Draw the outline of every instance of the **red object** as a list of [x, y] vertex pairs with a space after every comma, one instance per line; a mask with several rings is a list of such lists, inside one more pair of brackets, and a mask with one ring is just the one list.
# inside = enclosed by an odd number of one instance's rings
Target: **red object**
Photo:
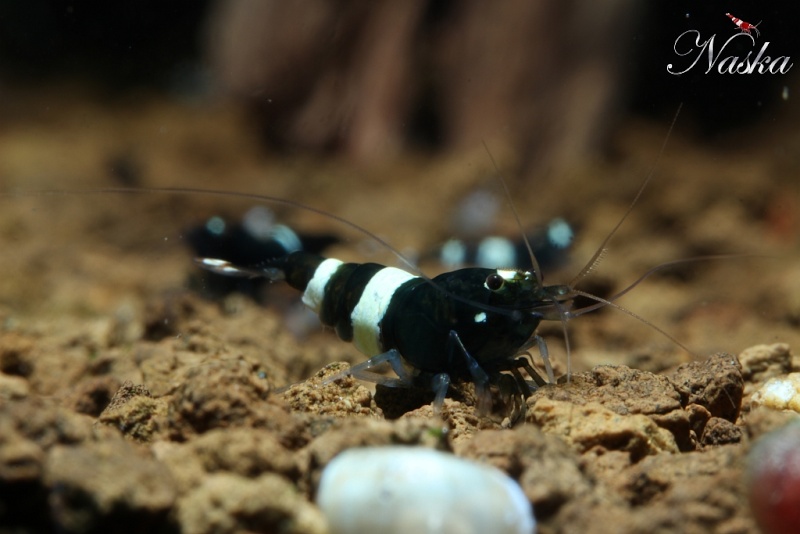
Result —
[[750, 452], [748, 460], [748, 468], [749, 498], [752, 510], [757, 522], [765, 534], [800, 533], [800, 420], [778, 429], [762, 437]]
[[739, 29], [744, 33], [750, 34], [752, 30], [755, 31], [756, 35], [760, 37], [760, 33], [757, 27], [761, 22], [754, 25], [747, 22], [734, 16], [729, 13], [725, 13]]

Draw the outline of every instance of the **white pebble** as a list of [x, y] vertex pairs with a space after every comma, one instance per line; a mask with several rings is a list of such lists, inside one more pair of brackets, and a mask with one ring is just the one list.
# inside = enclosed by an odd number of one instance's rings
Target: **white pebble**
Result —
[[517, 483], [500, 470], [427, 448], [394, 446], [350, 449], [337, 456], [324, 469], [317, 494], [317, 503], [327, 517], [333, 534], [445, 533], [449, 534], [496, 533], [530, 534], [535, 532], [535, 522], [531, 505]]
[[757, 391], [753, 395], [751, 401], [754, 406], [764, 406], [778, 410], [791, 410], [800, 413], [800, 373], [791, 373], [787, 375], [770, 379]]

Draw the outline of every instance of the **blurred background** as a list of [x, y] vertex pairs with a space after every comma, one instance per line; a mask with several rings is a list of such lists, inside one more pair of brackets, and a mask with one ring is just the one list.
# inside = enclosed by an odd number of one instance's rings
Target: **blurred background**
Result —
[[[706, 2], [613, 0], [605, 3], [507, 0], [489, 5], [475, 1], [346, 2], [315, 0], [293, 3], [265, 0], [175, 1], [166, 6], [156, 1], [125, 2], [34, 0], [0, 4], [0, 77], [7, 109], [16, 89], [61, 83], [90, 89], [110, 100], [150, 92], [195, 105], [214, 100], [234, 101], [245, 109], [260, 143], [267, 149], [342, 154], [356, 161], [378, 161], [409, 150], [436, 152], [473, 149], [483, 143], [502, 142], [521, 155], [527, 165], [556, 166], [564, 159], [600, 147], [624, 116], [632, 114], [668, 121], [680, 102], [685, 103], [681, 124], [695, 128], [708, 141], [777, 116], [777, 109], [786, 110], [792, 76], [705, 74], [702, 65], [679, 77], [667, 74], [666, 65], [679, 59], [673, 50], [674, 41], [685, 29], [698, 29], [705, 39], [716, 33], [718, 49], [736, 30], [724, 12], [762, 18], [760, 44], [770, 41], [769, 55], [795, 56], [798, 48], [789, 28], [800, 9], [792, 2], [777, 2], [755, 11], [748, 2], [727, 2], [724, 8]], [[723, 56], [746, 53], [745, 43], [739, 40]]]

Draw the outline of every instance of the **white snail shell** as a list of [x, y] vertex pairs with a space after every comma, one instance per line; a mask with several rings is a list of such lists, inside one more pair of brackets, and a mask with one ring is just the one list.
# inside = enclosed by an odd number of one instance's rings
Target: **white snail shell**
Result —
[[517, 483], [500, 470], [427, 448], [393, 446], [349, 449], [336, 457], [324, 469], [317, 494], [317, 503], [327, 517], [333, 534], [397, 533], [446, 533], [450, 534], [497, 533], [531, 534], [535, 532], [535, 521], [531, 504]]

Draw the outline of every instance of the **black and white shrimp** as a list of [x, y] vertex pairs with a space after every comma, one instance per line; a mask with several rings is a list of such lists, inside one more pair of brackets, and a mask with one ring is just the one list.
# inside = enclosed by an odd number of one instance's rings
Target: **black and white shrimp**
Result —
[[[323, 324], [334, 329], [340, 339], [350, 342], [369, 359], [343, 372], [357, 378], [392, 387], [422, 387], [434, 392], [434, 410], [440, 411], [452, 381], [474, 382], [480, 410], [484, 413], [491, 404], [490, 386], [495, 386], [512, 398], [512, 405], [518, 407], [517, 418], [525, 411], [525, 399], [538, 388], [556, 382], [547, 346], [537, 329], [542, 320], [561, 321], [569, 358], [569, 342], [565, 332], [568, 320], [603, 306], [612, 306], [649, 324], [644, 319], [612, 302], [661, 267], [653, 269], [615, 296], [605, 300], [575, 288], [576, 284], [593, 270], [604, 254], [606, 245], [633, 208], [652, 177], [652, 171], [641, 186], [630, 207], [578, 275], [567, 285], [545, 285], [530, 243], [525, 239], [532, 267], [528, 269], [514, 269], [475, 267], [446, 272], [431, 279], [420, 273], [372, 263], [347, 263], [304, 251], [298, 251], [263, 261], [257, 266], [243, 266], [222, 258], [197, 258], [196, 263], [202, 268], [222, 275], [283, 280], [302, 293], [303, 304], [318, 314]], [[546, 379], [537, 372], [526, 355], [535, 346], [544, 362]], [[393, 248], [373, 234], [355, 224], [330, 214], [324, 214], [358, 230], [382, 243], [416, 269]], [[571, 310], [574, 297], [581, 295], [597, 302], [579, 310]], [[398, 376], [389, 377], [376, 373], [374, 368], [387, 362]], [[253, 195], [252, 198], [299, 206], [318, 213], [322, 212], [290, 201]], [[651, 324], [658, 332], [675, 339]]]
[[[225, 260], [204, 258], [196, 260], [200, 266], [221, 274], [244, 276], [264, 276], [274, 280], [284, 280], [291, 286], [303, 292], [303, 302], [318, 314], [323, 324], [333, 328], [341, 339], [353, 343], [359, 351], [371, 358], [346, 372], [357, 378], [392, 386], [429, 388], [435, 393], [434, 408], [440, 408], [452, 380], [473, 381], [483, 410], [489, 405], [489, 385], [496, 385], [519, 398], [530, 396], [531, 390], [555, 381], [545, 341], [535, 333], [541, 320], [560, 320], [567, 311], [573, 293], [567, 285], [544, 286], [538, 274], [526, 270], [467, 268], [445, 273], [431, 279], [397, 268], [371, 263], [347, 263], [304, 252], [297, 252], [264, 262], [258, 270], [238, 267]], [[536, 345], [546, 366], [547, 381], [536, 372], [527, 358], [519, 356]], [[384, 363], [390, 364], [398, 378], [388, 378], [374, 373], [374, 368]], [[524, 379], [519, 369], [524, 369], [533, 380], [533, 385]], [[503, 371], [511, 372], [511, 381]]]
[[562, 217], [553, 218], [546, 224], [530, 231], [520, 232], [513, 238], [495, 232], [496, 220], [503, 204], [502, 197], [484, 188], [477, 188], [458, 202], [450, 217], [450, 237], [438, 246], [424, 251], [420, 257], [421, 261], [433, 260], [450, 270], [471, 266], [492, 268], [498, 266], [519, 266], [528, 264], [532, 253], [543, 272], [563, 266], [566, 262], [575, 232], [572, 224]]
[[561, 266], [567, 258], [567, 252], [573, 240], [574, 234], [572, 226], [564, 219], [559, 217], [551, 220], [547, 224], [515, 240], [501, 235], [492, 235], [484, 236], [479, 239], [459, 238], [452, 238], [440, 246], [423, 255], [421, 259], [436, 258], [445, 268], [454, 269], [470, 265], [482, 267], [490, 267], [500, 265], [522, 265], [529, 260], [529, 246], [543, 271]]
[[[204, 257], [223, 258], [238, 266], [251, 267], [256, 266], [266, 259], [284, 256], [300, 250], [315, 253], [321, 253], [327, 248], [339, 242], [339, 238], [331, 233], [319, 233], [297, 232], [289, 226], [278, 222], [273, 211], [263, 205], [256, 205], [245, 212], [241, 219], [237, 221], [221, 215], [214, 215], [201, 224], [194, 225], [185, 232], [184, 240], [194, 256]], [[197, 280], [193, 277], [189, 282], [190, 286], [197, 289], [206, 296], [218, 297], [237, 292], [248, 295], [262, 303], [262, 288], [269, 281], [263, 278], [247, 279], [226, 277], [205, 271], [203, 276]]]

